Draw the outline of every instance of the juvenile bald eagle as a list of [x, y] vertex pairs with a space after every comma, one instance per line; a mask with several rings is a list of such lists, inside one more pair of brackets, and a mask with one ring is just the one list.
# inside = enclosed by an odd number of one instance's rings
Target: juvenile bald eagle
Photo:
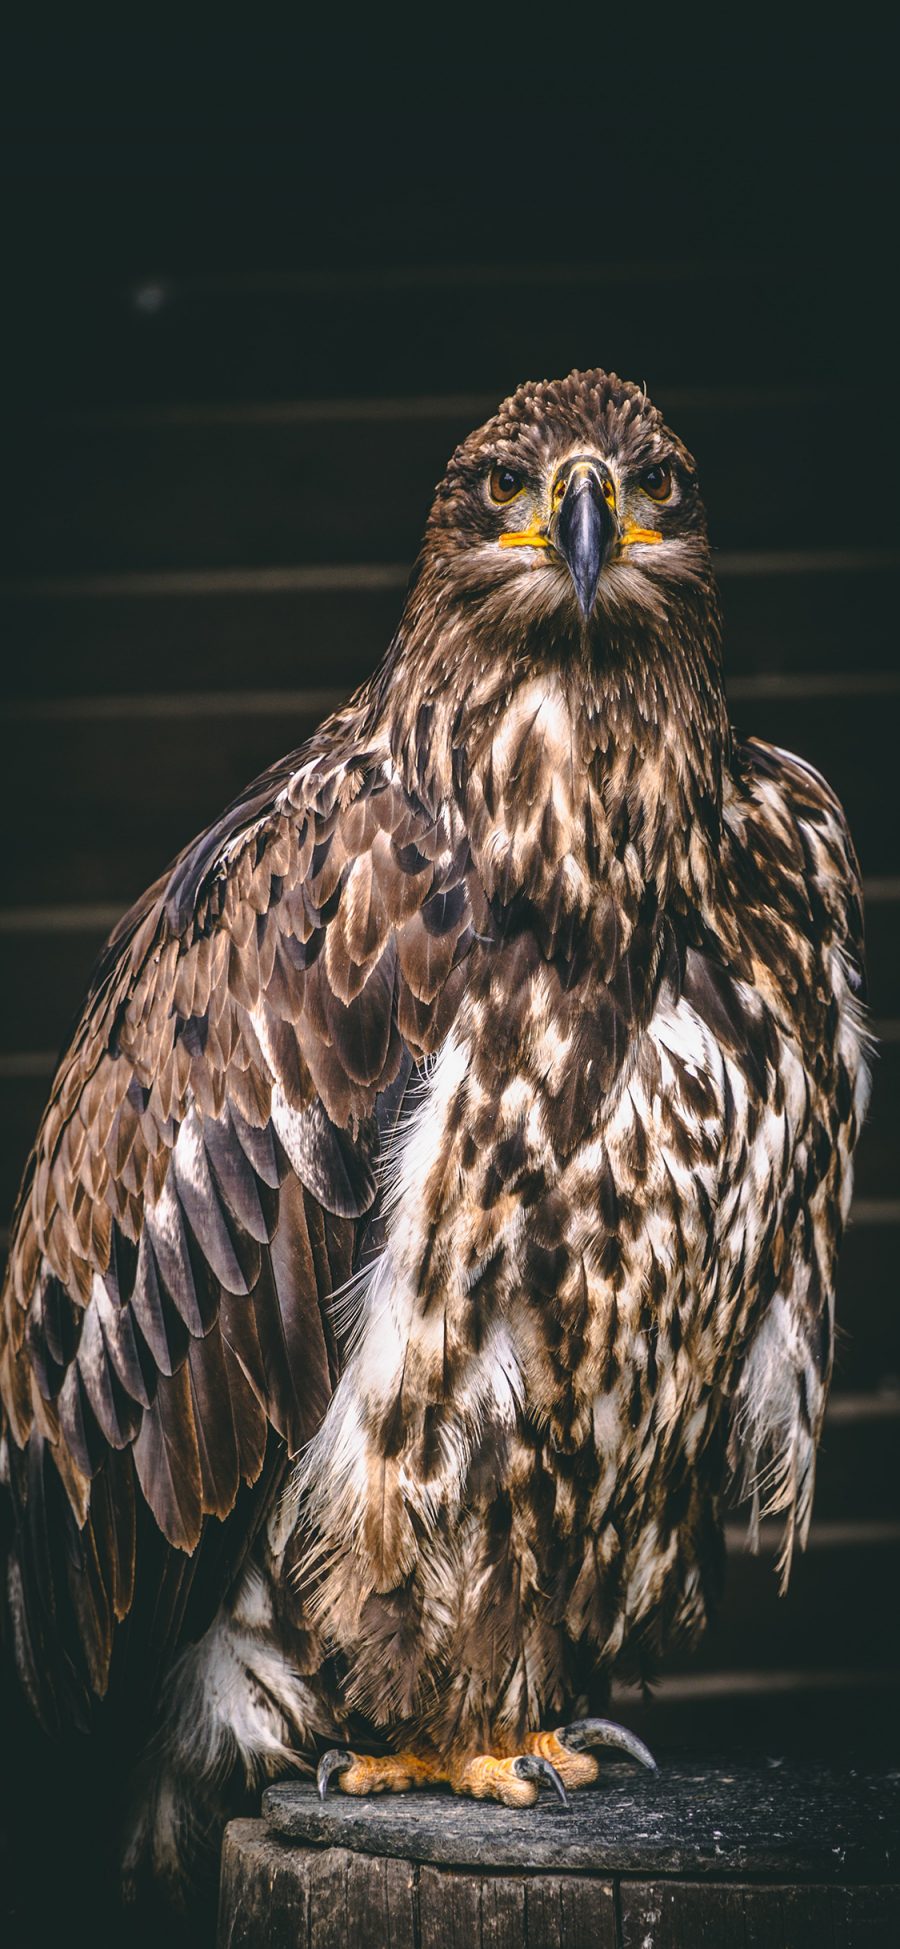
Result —
[[596, 1744], [646, 1751], [595, 1712], [613, 1670], [636, 1671], [702, 1627], [720, 1578], [722, 1508], [730, 1482], [786, 1520], [785, 1562], [806, 1533], [831, 1360], [835, 1252], [850, 1198], [852, 1151], [867, 1099], [859, 875], [841, 808], [822, 779], [794, 756], [731, 736], [722, 684], [719, 608], [694, 462], [640, 389], [598, 370], [523, 388], [457, 450], [438, 489], [399, 630], [380, 669], [308, 744], [273, 767], [176, 861], [114, 931], [54, 1085], [19, 1196], [2, 1317], [4, 1464], [16, 1520], [5, 1582], [10, 1635], [23, 1685], [46, 1727], [89, 1726], [124, 1697], [155, 1705], [161, 1726], [131, 1817], [125, 1865], [178, 1879], [188, 1837], [227, 1806], [229, 1776], [252, 1781], [305, 1763], [349, 1793], [434, 1781], [517, 1805], [597, 1777]]

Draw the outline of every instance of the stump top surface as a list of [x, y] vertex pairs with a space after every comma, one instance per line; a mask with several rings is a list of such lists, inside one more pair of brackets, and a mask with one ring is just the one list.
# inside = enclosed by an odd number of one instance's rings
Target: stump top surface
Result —
[[599, 1787], [573, 1794], [570, 1814], [544, 1792], [535, 1808], [517, 1811], [436, 1791], [358, 1800], [334, 1792], [322, 1806], [313, 1785], [286, 1783], [269, 1787], [263, 1797], [263, 1816], [271, 1832], [300, 1843], [464, 1868], [526, 1868], [535, 1872], [586, 1871], [603, 1874], [707, 1875], [718, 1880], [765, 1874], [780, 1879], [888, 1881], [900, 1864], [900, 1770], [879, 1774], [782, 1766], [696, 1764], [664, 1765], [655, 1777], [620, 1764], [607, 1764]]

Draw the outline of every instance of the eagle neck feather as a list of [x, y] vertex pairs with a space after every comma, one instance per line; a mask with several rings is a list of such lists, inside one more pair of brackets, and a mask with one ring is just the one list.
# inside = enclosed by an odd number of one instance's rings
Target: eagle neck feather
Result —
[[666, 613], [655, 630], [619, 631], [573, 641], [545, 629], [531, 631], [525, 644], [479, 628], [466, 608], [425, 602], [420, 586], [391, 654], [389, 682], [380, 690], [386, 736], [406, 785], [428, 804], [458, 807], [485, 891], [493, 902], [526, 898], [537, 911], [586, 915], [601, 883], [627, 884], [636, 900], [649, 888], [659, 904], [707, 905], [720, 846], [724, 779], [732, 750], [722, 683], [717, 616], [689, 601], [680, 605], [677, 623]]

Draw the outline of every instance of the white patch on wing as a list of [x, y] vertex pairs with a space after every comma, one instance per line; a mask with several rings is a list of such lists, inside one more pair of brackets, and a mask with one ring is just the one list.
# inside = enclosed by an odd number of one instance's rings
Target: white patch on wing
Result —
[[668, 1050], [678, 1055], [694, 1073], [706, 1073], [709, 1069], [720, 1065], [718, 1046], [707, 1028], [692, 1006], [682, 998], [675, 1006], [661, 1005], [654, 1015], [650, 1031], [663, 1050]]
[[421, 1195], [439, 1153], [447, 1114], [466, 1075], [470, 1059], [468, 1045], [450, 1031], [434, 1059], [424, 1071], [418, 1099], [412, 1112], [402, 1122], [395, 1133], [385, 1160], [382, 1176], [387, 1207], [394, 1212], [407, 1198], [413, 1202]]
[[[360, 1550], [372, 1498], [398, 1498], [399, 1525], [409, 1522], [404, 1512], [415, 1506], [427, 1522], [434, 1522], [438, 1508], [458, 1505], [475, 1443], [488, 1416], [505, 1427], [513, 1424], [523, 1395], [523, 1379], [513, 1339], [502, 1319], [493, 1322], [477, 1355], [471, 1355], [458, 1376], [451, 1415], [446, 1420], [439, 1472], [429, 1480], [405, 1465], [404, 1451], [386, 1459], [382, 1431], [384, 1419], [409, 1385], [409, 1397], [403, 1396], [410, 1441], [419, 1438], [422, 1402], [410, 1376], [440, 1365], [446, 1328], [443, 1305], [423, 1306], [416, 1282], [434, 1216], [427, 1190], [443, 1146], [447, 1117], [468, 1074], [469, 1052], [466, 1040], [451, 1033], [422, 1081], [418, 1102], [393, 1139], [383, 1173], [386, 1240], [383, 1251], [355, 1284], [356, 1317], [351, 1355], [321, 1426], [295, 1472], [286, 1496], [295, 1520], [300, 1506], [317, 1530], [324, 1561]], [[460, 1295], [472, 1281], [461, 1260], [457, 1275]]]
[[823, 1383], [803, 1334], [797, 1310], [778, 1293], [772, 1299], [751, 1346], [734, 1403], [734, 1427], [743, 1465], [742, 1490], [751, 1500], [750, 1542], [757, 1548], [760, 1516], [787, 1512], [788, 1520], [779, 1564], [785, 1584], [795, 1540], [805, 1545], [812, 1508], [818, 1428], [824, 1403]]
[[309, 1746], [315, 1735], [332, 1731], [315, 1692], [293, 1668], [271, 1632], [271, 1601], [259, 1571], [251, 1566], [230, 1606], [222, 1608], [206, 1634], [178, 1657], [164, 1684], [162, 1745], [179, 1773], [199, 1782], [221, 1779], [238, 1761], [249, 1786], [295, 1761], [297, 1747]]
[[300, 1748], [309, 1752], [318, 1736], [335, 1737], [340, 1732], [315, 1689], [296, 1672], [272, 1631], [273, 1611], [268, 1585], [256, 1566], [250, 1565], [228, 1605], [222, 1607], [208, 1631], [176, 1659], [162, 1685], [160, 1725], [136, 1777], [134, 1795], [125, 1826], [123, 1873], [127, 1892], [140, 1895], [140, 1877], [148, 1870], [177, 1891], [189, 1875], [197, 1844], [227, 1818], [226, 1787], [236, 1765], [249, 1788], [298, 1764]]

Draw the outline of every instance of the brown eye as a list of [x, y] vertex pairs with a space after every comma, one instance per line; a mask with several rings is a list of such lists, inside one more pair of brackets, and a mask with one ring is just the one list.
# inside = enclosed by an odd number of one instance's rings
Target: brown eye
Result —
[[640, 478], [640, 484], [644, 492], [657, 502], [664, 502], [671, 496], [673, 482], [671, 465], [667, 462], [660, 462], [647, 469]]
[[523, 477], [507, 466], [495, 465], [492, 470], [489, 479], [491, 497], [495, 502], [503, 504], [508, 503], [520, 493], [524, 485]]

